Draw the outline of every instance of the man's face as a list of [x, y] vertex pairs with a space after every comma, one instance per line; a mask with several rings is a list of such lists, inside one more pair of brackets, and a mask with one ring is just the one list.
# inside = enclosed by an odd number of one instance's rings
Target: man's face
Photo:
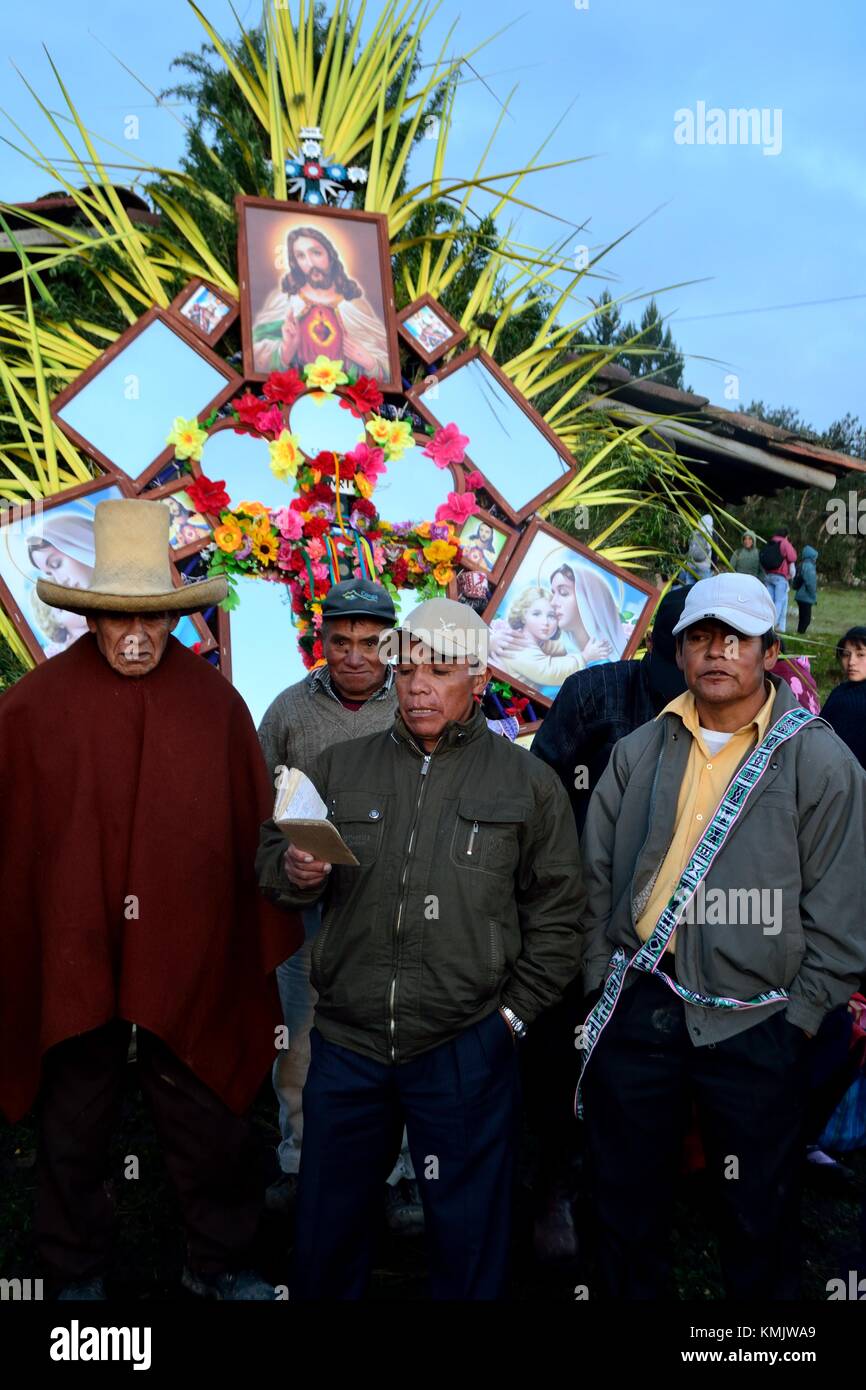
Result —
[[684, 632], [676, 653], [677, 664], [684, 675], [688, 687], [697, 699], [708, 705], [724, 706], [747, 698], [762, 689], [766, 671], [773, 666], [779, 655], [779, 645], [777, 640], [763, 653], [761, 637], [749, 637], [735, 632], [716, 619], [707, 619], [694, 623]]
[[296, 264], [310, 285], [317, 288], [326, 288], [332, 283], [334, 270], [328, 250], [318, 241], [309, 237], [300, 237], [293, 243], [292, 256]]
[[323, 651], [332, 680], [338, 692], [350, 700], [363, 701], [376, 692], [384, 682], [387, 668], [378, 655], [379, 636], [384, 626], [380, 621], [369, 618], [347, 619], [328, 619], [326, 634], [323, 639]]
[[410, 660], [400, 662], [396, 668], [395, 684], [400, 712], [407, 727], [426, 750], [431, 752], [448, 724], [465, 722], [472, 712], [474, 696], [482, 693], [489, 677], [488, 670], [457, 661], [437, 661], [436, 656], [422, 643], [413, 640], [410, 645]]
[[846, 642], [841, 653], [840, 661], [844, 678], [849, 681], [857, 682], [866, 680], [866, 647], [858, 643]]
[[169, 635], [179, 620], [179, 615], [165, 612], [128, 614], [102, 613], [87, 616], [87, 628], [95, 634], [99, 650], [114, 671], [124, 676], [140, 677], [153, 671], [163, 656]]

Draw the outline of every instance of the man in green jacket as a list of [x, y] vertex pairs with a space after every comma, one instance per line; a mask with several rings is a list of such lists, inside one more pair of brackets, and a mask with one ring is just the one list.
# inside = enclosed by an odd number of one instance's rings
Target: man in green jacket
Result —
[[603, 1292], [622, 1299], [663, 1298], [667, 1271], [666, 1246], [684, 1133], [696, 1102], [710, 1175], [722, 1213], [722, 1267], [728, 1293], [739, 1298], [795, 1298], [798, 1294], [798, 1193], [810, 1039], [829, 1010], [847, 1001], [866, 965], [866, 854], [866, 775], [825, 722], [799, 707], [787, 684], [767, 674], [779, 654], [772, 599], [758, 578], [724, 573], [693, 586], [674, 632], [688, 689], [652, 720], [619, 742], [591, 800], [583, 840], [589, 901], [583, 922], [585, 989], [599, 993], [580, 1036], [585, 1063], [581, 1086], [599, 1230], [600, 1275]]
[[513, 1172], [518, 1130], [517, 1042], [541, 1012], [555, 1003], [579, 969], [577, 926], [584, 900], [577, 838], [567, 798], [553, 771], [489, 729], [477, 702], [487, 681], [488, 628], [468, 606], [437, 598], [420, 605], [382, 648], [395, 661], [398, 714], [392, 729], [324, 751], [310, 775], [359, 867], [321, 864], [285, 842], [271, 821], [263, 827], [257, 865], [260, 885], [274, 901], [293, 909], [323, 898], [323, 926], [313, 947], [312, 980], [318, 994], [310, 1069], [304, 1093], [305, 1134], [299, 1185], [293, 1299], [350, 1299], [362, 1296], [369, 1273], [377, 1195], [396, 1155], [404, 1122], [424, 1204], [434, 1298], [495, 1299], [506, 1294]]

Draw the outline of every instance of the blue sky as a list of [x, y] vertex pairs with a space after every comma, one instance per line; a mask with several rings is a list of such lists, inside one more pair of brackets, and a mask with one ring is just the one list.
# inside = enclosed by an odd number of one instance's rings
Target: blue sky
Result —
[[[736, 404], [725, 396], [726, 375], [744, 404], [755, 398], [796, 407], [820, 429], [848, 410], [864, 417], [862, 344], [866, 333], [866, 274], [861, 269], [866, 240], [866, 160], [861, 76], [866, 48], [866, 7], [852, 0], [655, 0], [546, 0], [444, 0], [430, 28], [424, 56], [431, 59], [454, 19], [459, 20], [450, 51], [464, 53], [508, 23], [511, 27], [471, 61], [486, 81], [462, 85], [449, 150], [449, 174], [470, 174], [511, 87], [519, 83], [488, 164], [490, 171], [520, 167], [562, 117], [544, 158], [563, 160], [589, 156], [585, 162], [533, 177], [521, 193], [548, 214], [522, 213], [517, 234], [527, 243], [544, 247], [561, 234], [594, 251], [645, 220], [603, 263], [613, 293], [641, 294], [694, 280], [659, 297], [678, 342], [688, 355], [686, 381], [718, 404]], [[154, 91], [168, 84], [171, 57], [200, 44], [204, 32], [184, 0], [89, 0], [85, 8], [62, 0], [6, 6], [0, 46], [0, 104], [45, 150], [62, 153], [9, 63], [15, 62], [49, 104], [58, 104], [41, 42], [47, 45], [88, 126], [151, 163], [176, 165], [183, 151], [182, 109], [161, 110], [106, 49], [110, 49]], [[677, 111], [704, 108], [755, 108], [781, 112], [781, 149], [767, 156], [759, 144], [678, 144], [674, 138]], [[46, 191], [46, 177], [6, 146], [0, 146], [0, 192], [7, 201], [25, 200]], [[234, 22], [226, 0], [202, 0], [203, 10], [222, 33], [233, 33]], [[239, 17], [251, 25], [261, 12], [257, 0], [236, 0]], [[124, 142], [124, 119], [134, 113], [140, 120], [138, 142]], [[786, 309], [777, 306], [855, 296], [842, 302]], [[422, 145], [416, 168], [424, 170], [430, 149]], [[2, 116], [0, 134], [20, 140]]]

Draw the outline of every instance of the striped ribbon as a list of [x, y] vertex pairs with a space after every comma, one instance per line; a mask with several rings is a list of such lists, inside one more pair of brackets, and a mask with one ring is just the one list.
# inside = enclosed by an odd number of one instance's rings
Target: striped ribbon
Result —
[[686, 909], [719, 853], [766, 769], [773, 753], [816, 716], [799, 706], [781, 715], [731, 781], [704, 834], [696, 846], [666, 906], [660, 915], [651, 935], [630, 959], [622, 946], [614, 949], [609, 966], [609, 973], [602, 995], [583, 1024], [581, 1073], [575, 1096], [575, 1113], [582, 1118], [581, 1085], [592, 1053], [619, 1000], [627, 973], [630, 968], [659, 976], [685, 1003], [719, 1009], [751, 1009], [789, 998], [786, 990], [768, 990], [747, 1001], [701, 993], [686, 988], [657, 968], [665, 950]]

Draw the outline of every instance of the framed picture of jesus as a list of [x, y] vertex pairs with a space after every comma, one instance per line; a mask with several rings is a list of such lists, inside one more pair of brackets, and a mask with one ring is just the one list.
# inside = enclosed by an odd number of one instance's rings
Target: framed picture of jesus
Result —
[[400, 390], [401, 379], [387, 221], [385, 215], [240, 195], [236, 200], [239, 231], [238, 254], [244, 369], [247, 379], [263, 380], [272, 372], [294, 368], [300, 372], [320, 355], [341, 362], [349, 376], [370, 376], [384, 390]]

